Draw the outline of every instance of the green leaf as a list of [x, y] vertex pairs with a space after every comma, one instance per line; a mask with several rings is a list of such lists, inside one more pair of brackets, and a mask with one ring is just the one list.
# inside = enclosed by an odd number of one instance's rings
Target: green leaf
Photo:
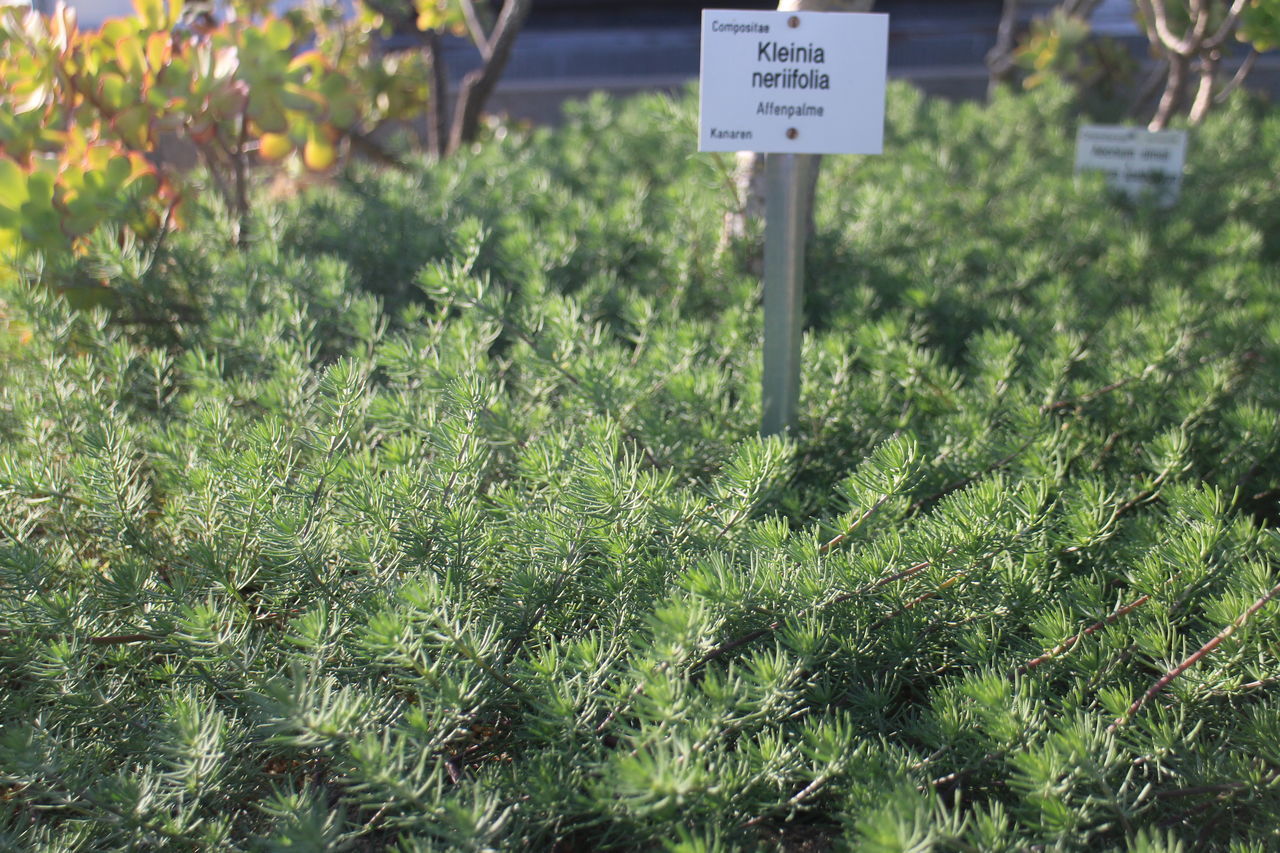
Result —
[[8, 157], [0, 155], [0, 209], [16, 213], [30, 196], [27, 185], [27, 173], [16, 163]]

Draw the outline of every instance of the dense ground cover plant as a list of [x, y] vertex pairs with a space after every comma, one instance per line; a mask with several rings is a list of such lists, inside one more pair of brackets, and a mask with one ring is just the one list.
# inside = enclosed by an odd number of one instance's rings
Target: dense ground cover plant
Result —
[[1173, 213], [1133, 206], [1072, 175], [1073, 103], [1057, 88], [985, 107], [948, 105], [893, 87], [885, 157], [833, 159], [817, 209], [801, 430], [792, 442], [754, 438], [759, 401], [757, 286], [718, 245], [720, 216], [732, 196], [725, 162], [692, 154], [689, 101], [590, 102], [560, 130], [512, 135], [412, 175], [358, 168], [330, 187], [264, 208], [259, 241], [236, 253], [209, 237], [226, 223], [200, 209], [154, 264], [137, 265], [119, 248], [120, 280], [145, 292], [154, 276], [185, 302], [163, 319], [72, 312], [42, 287], [9, 286], [7, 316], [32, 331], [0, 368], [0, 845], [31, 848], [678, 849], [1267, 849], [1280, 802], [1280, 605], [1277, 586], [1277, 257], [1279, 118], [1239, 100], [1197, 132], [1182, 205]]

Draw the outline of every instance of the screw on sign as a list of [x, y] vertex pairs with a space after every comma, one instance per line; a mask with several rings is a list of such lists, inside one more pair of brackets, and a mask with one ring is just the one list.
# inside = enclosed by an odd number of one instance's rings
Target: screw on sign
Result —
[[751, 151], [765, 153], [766, 211], [764, 282], [765, 322], [762, 435], [783, 434], [794, 427], [799, 402], [803, 257], [810, 180], [820, 154], [879, 154], [883, 146], [888, 19], [884, 14], [837, 12], [764, 12], [710, 9], [703, 11], [699, 151]]

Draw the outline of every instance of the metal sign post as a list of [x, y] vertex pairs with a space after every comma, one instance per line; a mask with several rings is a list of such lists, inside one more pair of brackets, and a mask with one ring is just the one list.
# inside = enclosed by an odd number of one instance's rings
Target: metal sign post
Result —
[[866, 13], [756, 11], [711, 9], [703, 10], [699, 151], [752, 151], [766, 154], [766, 209], [764, 303], [765, 321], [762, 435], [786, 433], [795, 426], [800, 391], [803, 263], [808, 196], [819, 154], [876, 154], [882, 151], [888, 34], [888, 16]]
[[763, 410], [760, 434], [768, 436], [786, 432], [795, 426], [801, 379], [801, 362], [804, 254], [806, 239], [805, 205], [806, 171], [815, 166], [813, 155], [783, 153], [766, 155], [766, 209], [764, 295]]

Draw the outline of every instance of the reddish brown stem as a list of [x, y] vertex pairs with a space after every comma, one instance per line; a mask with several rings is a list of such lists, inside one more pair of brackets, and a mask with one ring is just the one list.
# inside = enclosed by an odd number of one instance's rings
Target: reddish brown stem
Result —
[[[864, 592], [876, 589], [888, 584], [914, 575], [930, 567], [933, 563], [927, 560], [913, 565], [902, 571], [886, 577], [877, 580], [864, 588]], [[944, 556], [953, 552], [954, 548], [945, 552]]]
[[698, 662], [700, 666], [714, 659], [748, 644], [759, 638], [775, 631], [784, 623], [780, 620], [771, 623], [762, 628], [755, 630], [722, 644], [709, 652]]
[[827, 542], [819, 548], [819, 554], [824, 556], [844, 543], [851, 534], [855, 531], [869, 518], [885, 504], [891, 495], [884, 495], [872, 506], [865, 511], [851, 524], [842, 532]]
[[894, 618], [919, 604], [936, 596], [962, 579], [966, 575], [958, 574], [941, 584], [938, 589], [923, 594], [912, 600], [895, 611], [883, 617], [872, 624], [871, 631], [882, 627]]
[[124, 635], [98, 636], [88, 638], [88, 642], [94, 645], [102, 645], [104, 646], [130, 644], [155, 640], [164, 638], [160, 635], [144, 634], [126, 634]]
[[1217, 784], [1161, 791], [1157, 791], [1154, 796], [1158, 798], [1167, 799], [1218, 793], [1230, 793], [1241, 789], [1247, 786], [1245, 782], [1229, 782]]
[[1067, 408], [1073, 408], [1111, 392], [1119, 389], [1137, 380], [1140, 377], [1130, 376], [1101, 387], [1075, 398], [1060, 400], [1042, 407], [1042, 412], [1049, 412]]
[[743, 823], [743, 827], [754, 827], [764, 822], [770, 814], [784, 808], [792, 808], [802, 803], [824, 787], [832, 778], [828, 775], [820, 775], [790, 798], [786, 802], [752, 818]]
[[[929, 782], [929, 787], [935, 788], [956, 782], [970, 773], [974, 772], [976, 768], [972, 767], [968, 768], [964, 768], [934, 779]], [[986, 762], [994, 760], [1002, 756], [1004, 751], [992, 751], [983, 756], [981, 762]], [[920, 786], [919, 790], [926, 790], [925, 786]]]
[[[131, 634], [104, 635], [84, 637], [83, 641], [93, 645], [105, 646], [120, 645], [168, 639], [172, 635], [166, 634], [140, 633]], [[253, 625], [272, 624], [282, 624], [289, 618], [301, 612], [296, 610], [282, 613], [270, 614], [258, 617], [252, 620]], [[74, 635], [38, 634], [34, 638], [41, 640], [74, 639]], [[14, 629], [0, 628], [0, 638], [9, 638], [20, 636], [23, 632]]]
[[1092, 625], [1036, 658], [1031, 660], [1019, 667], [1018, 673], [1023, 674], [1046, 662], [1067, 650], [1082, 638], [1093, 634], [1116, 621], [1116, 620], [1141, 606], [1151, 599], [1149, 595], [1144, 595], [1129, 604], [1119, 608], [1103, 619]]
[[[817, 605], [801, 612], [801, 616], [815, 610], [819, 611], [850, 600], [856, 596], [872, 591], [888, 584], [914, 575], [932, 566], [934, 561], [922, 561], [902, 571], [875, 581], [854, 592], [843, 593], [828, 601]], [[698, 665], [702, 665], [712, 660], [777, 630], [782, 626], [784, 620], [776, 620], [763, 627], [728, 641], [709, 652], [700, 660]], [[949, 548], [943, 556], [954, 553], [955, 548]]]
[[1235, 620], [1178, 665], [1153, 683], [1149, 689], [1127, 709], [1124, 715], [1115, 719], [1108, 728], [1109, 732], [1128, 722], [1146, 703], [1177, 677], [1215, 649], [1241, 627], [1247, 620], [1280, 592], [1280, 584], [1278, 584], [1260, 597]]
[[[906, 515], [913, 515], [923, 507], [995, 471], [1003, 468], [1017, 458], [1032, 445], [1039, 435], [1032, 435], [1004, 457], [990, 463], [982, 469], [947, 485], [937, 492], [916, 501], [907, 509]], [[1101, 387], [1075, 398], [1060, 400], [1042, 406], [1040, 411], [1044, 414], [1081, 405], [1119, 389], [1141, 378], [1140, 376], [1130, 376]]]
[[[602, 734], [605, 730], [617, 717], [621, 713], [628, 707], [631, 701], [644, 692], [644, 682], [640, 681], [629, 695], [627, 701], [621, 705], [612, 709], [602, 722], [598, 724], [595, 730], [595, 734]], [[658, 667], [656, 671], [663, 671], [668, 668], [666, 662], [662, 662]]]
[[[1214, 798], [1198, 805], [1187, 811], [1161, 821], [1161, 826], [1166, 827], [1172, 826], [1203, 812], [1234, 797], [1241, 792], [1256, 787], [1245, 782], [1229, 782], [1216, 785], [1209, 785], [1159, 792], [1154, 795], [1159, 798], [1173, 798], [1209, 794], [1218, 794]], [[1258, 787], [1272, 785], [1280, 776], [1280, 771], [1273, 771], [1260, 781]]]
[[[100, 645], [104, 646], [128, 644], [163, 639], [164, 635], [139, 633], [135, 634], [111, 635], [86, 637], [85, 641], [93, 645]], [[0, 629], [0, 638], [6, 638], [18, 636], [20, 632], [9, 629]], [[58, 639], [51, 636], [42, 636], [38, 639]]]
[[911, 516], [924, 507], [1006, 466], [1029, 448], [1040, 435], [1033, 434], [1007, 455], [989, 464], [982, 469], [945, 486], [937, 492], [917, 500], [907, 510], [906, 515]]

